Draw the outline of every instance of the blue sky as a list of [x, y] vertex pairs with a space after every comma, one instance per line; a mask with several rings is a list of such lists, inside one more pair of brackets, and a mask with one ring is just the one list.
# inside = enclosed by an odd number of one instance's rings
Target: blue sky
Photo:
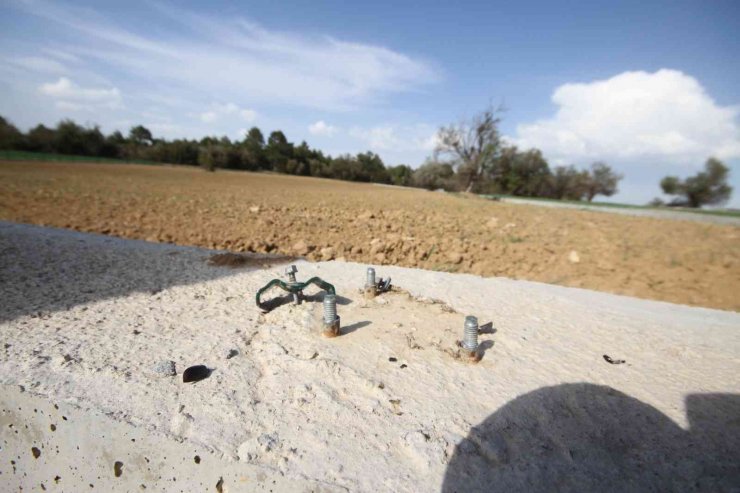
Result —
[[730, 205], [740, 207], [740, 35], [740, 1], [666, 2], [381, 2], [152, 2], [77, 2], [1, 1], [0, 8], [0, 113], [24, 129], [39, 122], [53, 125], [62, 118], [101, 125], [106, 132], [142, 123], [161, 137], [240, 136], [246, 128], [282, 129], [293, 142], [302, 140], [331, 154], [374, 150], [389, 164], [407, 163], [417, 167], [433, 151], [437, 127], [477, 113], [490, 102], [507, 106], [501, 132], [522, 148], [539, 147], [552, 164], [584, 165], [603, 159], [626, 176], [613, 200], [642, 203], [659, 194], [658, 179], [667, 174], [687, 175], [695, 172], [711, 154], [729, 163], [736, 192]]

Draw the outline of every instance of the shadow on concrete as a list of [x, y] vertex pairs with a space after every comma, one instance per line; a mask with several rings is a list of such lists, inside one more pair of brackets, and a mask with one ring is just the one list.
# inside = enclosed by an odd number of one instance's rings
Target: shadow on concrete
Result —
[[685, 398], [690, 429], [684, 430], [655, 408], [609, 387], [589, 384], [566, 384], [537, 390], [514, 399], [471, 430], [468, 436], [457, 445], [446, 472], [442, 489], [444, 493], [483, 491], [521, 492], [578, 491], [616, 492], [637, 491], [737, 491], [740, 487], [740, 394], [694, 394]]
[[342, 335], [346, 335], [356, 331], [364, 327], [371, 325], [371, 321], [361, 321], [341, 327], [341, 331]]
[[479, 326], [479, 334], [495, 334], [498, 330], [493, 326], [493, 322], [489, 322]]
[[[277, 258], [273, 264], [265, 264], [265, 256], [255, 256], [254, 266], [243, 260], [239, 269], [208, 265], [209, 253], [192, 248], [122, 239], [95, 234], [86, 234], [61, 229], [0, 222], [0, 322], [7, 321], [26, 315], [43, 317], [52, 312], [68, 309], [77, 305], [139, 293], [153, 296], [166, 288], [236, 275], [251, 270], [290, 261], [290, 258]], [[253, 303], [253, 294], [245, 293], [247, 302]]]
[[[274, 287], [261, 295], [261, 309], [265, 312], [269, 312], [282, 306], [294, 303], [292, 294], [285, 292], [278, 287]], [[321, 290], [313, 293], [304, 293], [300, 303], [323, 303], [324, 298], [327, 293]], [[337, 305], [344, 306], [351, 304], [353, 301], [350, 299], [336, 294], [336, 299]], [[314, 285], [310, 289], [314, 290], [317, 289]]]
[[485, 355], [486, 351], [493, 348], [495, 344], [495, 342], [491, 340], [487, 340], [482, 342], [481, 342], [478, 347], [478, 353], [481, 359], [486, 356]]

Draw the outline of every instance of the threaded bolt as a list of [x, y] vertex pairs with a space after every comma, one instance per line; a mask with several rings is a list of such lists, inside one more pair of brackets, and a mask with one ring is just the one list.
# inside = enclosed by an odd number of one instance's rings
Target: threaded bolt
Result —
[[324, 298], [323, 302], [324, 324], [330, 324], [334, 322], [337, 316], [336, 303], [336, 296], [332, 294], [327, 294]]
[[285, 269], [285, 273], [287, 276], [290, 283], [295, 283], [296, 281], [296, 275], [297, 269], [295, 265], [291, 265]]
[[367, 288], [376, 286], [376, 281], [375, 272], [374, 268], [368, 266], [367, 270], [365, 287]]
[[466, 316], [464, 327], [464, 338], [462, 344], [463, 348], [473, 353], [477, 351], [478, 345], [478, 330], [479, 330], [477, 317], [473, 316]]
[[323, 334], [328, 337], [335, 337], [340, 335], [340, 318], [337, 314], [336, 301], [336, 295], [327, 293], [324, 297], [323, 304]]

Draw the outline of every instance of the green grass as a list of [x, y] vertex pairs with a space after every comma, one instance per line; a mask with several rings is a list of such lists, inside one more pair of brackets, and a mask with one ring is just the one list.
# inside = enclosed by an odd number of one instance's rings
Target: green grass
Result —
[[23, 161], [47, 161], [70, 162], [105, 163], [118, 163], [153, 164], [151, 165], [162, 164], [153, 161], [133, 159], [124, 160], [124, 159], [105, 158], [89, 156], [68, 155], [51, 153], [30, 152], [24, 151], [0, 151], [0, 160]]
[[499, 194], [485, 194], [481, 197], [492, 199], [503, 198], [520, 199], [545, 202], [562, 203], [571, 204], [588, 207], [603, 207], [652, 210], [678, 212], [683, 212], [693, 214], [700, 214], [730, 217], [740, 217], [740, 211], [732, 210], [694, 209], [678, 207], [657, 207], [646, 205], [640, 205], [604, 202], [593, 202], [570, 200], [561, 200], [549, 198], [535, 197], [523, 197]]

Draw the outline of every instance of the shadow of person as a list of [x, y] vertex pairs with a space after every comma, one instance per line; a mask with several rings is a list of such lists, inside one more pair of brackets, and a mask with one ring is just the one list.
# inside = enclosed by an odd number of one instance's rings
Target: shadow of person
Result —
[[457, 445], [445, 474], [442, 489], [444, 493], [482, 491], [584, 491], [613, 492], [640, 491], [738, 491], [740, 487], [740, 394], [695, 394], [687, 397], [686, 404], [690, 427], [686, 431], [655, 408], [610, 387], [588, 384], [566, 384], [542, 388], [514, 399], [471, 430], [468, 436]]

